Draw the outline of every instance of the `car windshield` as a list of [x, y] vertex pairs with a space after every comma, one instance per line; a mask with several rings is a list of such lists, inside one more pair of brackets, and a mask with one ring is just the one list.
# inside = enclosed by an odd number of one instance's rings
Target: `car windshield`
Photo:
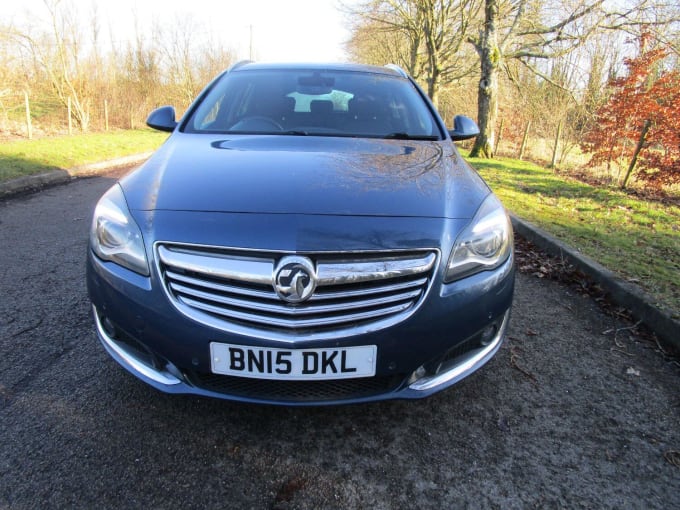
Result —
[[338, 136], [436, 140], [441, 139], [442, 134], [428, 106], [410, 81], [400, 77], [367, 72], [348, 71], [278, 70], [238, 70], [227, 74], [217, 82], [193, 112], [183, 128], [185, 132], [200, 133], [221, 133]]

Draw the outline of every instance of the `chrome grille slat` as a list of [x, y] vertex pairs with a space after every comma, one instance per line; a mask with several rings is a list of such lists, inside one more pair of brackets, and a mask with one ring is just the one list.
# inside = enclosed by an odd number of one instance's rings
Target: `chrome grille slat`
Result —
[[329, 264], [319, 261], [317, 270], [318, 280], [318, 285], [333, 285], [371, 281], [408, 276], [428, 271], [432, 266], [436, 257], [432, 252], [419, 259], [402, 259], [367, 261], [366, 262], [354, 261]]
[[[156, 243], [156, 259], [164, 290], [177, 309], [185, 315], [204, 324], [232, 333], [291, 342], [302, 339], [327, 339], [378, 330], [406, 319], [418, 308], [430, 288], [439, 253], [434, 250], [306, 254], [293, 257], [286, 253], [261, 252], [204, 246]], [[316, 288], [309, 298], [300, 302], [285, 302], [274, 289], [275, 269], [297, 258], [308, 265], [310, 271], [315, 271]]]
[[289, 319], [277, 318], [269, 316], [264, 317], [251, 313], [245, 313], [232, 310], [225, 311], [225, 309], [221, 307], [211, 305], [188, 298], [182, 296], [181, 301], [190, 306], [212, 313], [251, 322], [257, 322], [266, 320], [268, 324], [288, 329], [327, 326], [367, 319], [375, 318], [403, 311], [412, 305], [407, 303], [386, 308], [379, 309], [367, 312], [310, 319]]
[[211, 289], [219, 292], [242, 295], [261, 299], [280, 300], [272, 288], [270, 291], [258, 290], [232, 285], [221, 284], [184, 275], [179, 274], [171, 271], [167, 271], [166, 276], [169, 282], [174, 282], [179, 281], [193, 286]]
[[310, 301], [337, 299], [361, 296], [367, 294], [376, 294], [404, 290], [410, 288], [423, 287], [427, 282], [427, 278], [420, 279], [400, 284], [387, 285], [383, 285], [365, 288], [358, 290], [339, 292], [335, 291], [331, 292], [327, 292], [322, 288], [320, 289], [323, 293], [316, 294], [310, 298]]
[[235, 257], [229, 258], [200, 253], [188, 253], [184, 251], [171, 250], [161, 245], [158, 250], [161, 261], [165, 264], [175, 267], [181, 267], [186, 270], [202, 273], [214, 277], [218, 277], [253, 283], [267, 284], [271, 282], [271, 277], [273, 269], [273, 260], [259, 260], [246, 257]]
[[181, 296], [190, 296], [214, 303], [244, 309], [255, 309], [259, 311], [292, 316], [312, 315], [316, 314], [335, 313], [350, 309], [365, 308], [380, 306], [400, 301], [416, 299], [421, 293], [420, 289], [405, 293], [395, 294], [380, 298], [323, 305], [306, 304], [302, 306], [291, 306], [257, 302], [212, 294], [179, 284], [171, 283], [169, 287]]
[[[236, 294], [263, 299], [274, 300], [280, 300], [272, 288], [268, 291], [262, 290], [255, 290], [248, 288], [231, 285], [222, 284], [187, 276], [168, 270], [165, 274], [169, 282], [182, 282], [197, 287], [208, 288], [223, 293]], [[369, 294], [378, 294], [408, 289], [411, 288], [421, 287], [427, 283], [427, 278], [423, 278], [398, 284], [384, 284], [363, 288], [359, 290], [343, 291], [328, 291], [322, 287], [320, 293], [316, 294], [310, 298], [310, 302], [315, 301], [339, 299], [362, 296]]]

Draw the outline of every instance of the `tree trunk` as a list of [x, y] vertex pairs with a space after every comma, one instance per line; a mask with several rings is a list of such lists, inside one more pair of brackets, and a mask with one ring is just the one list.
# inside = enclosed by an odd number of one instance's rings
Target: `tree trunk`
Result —
[[27, 136], [29, 140], [33, 138], [32, 124], [31, 120], [30, 105], [28, 93], [27, 91], [24, 91], [25, 107], [26, 126], [27, 130]]
[[68, 129], [68, 133], [70, 137], [73, 134], [72, 121], [72, 103], [71, 98], [69, 95], [67, 102], [67, 111]]
[[556, 169], [557, 155], [562, 129], [562, 120], [560, 120], [558, 124], [554, 145], [553, 150], [551, 162], [548, 168]]
[[529, 120], [526, 125], [525, 128], [522, 141], [519, 152], [518, 159], [522, 161], [524, 154], [527, 144], [529, 131], [531, 124], [531, 120]]
[[484, 29], [479, 42], [475, 47], [480, 57], [480, 63], [481, 71], [478, 94], [478, 121], [480, 132], [476, 140], [470, 155], [475, 157], [493, 158], [494, 135], [498, 106], [498, 77], [501, 60], [501, 53], [497, 40], [496, 24], [499, 13], [498, 0], [485, 0], [485, 18]]
[[104, 109], [105, 131], [108, 132], [109, 130], [109, 115], [108, 106], [108, 102], [105, 98], [104, 103]]
[[499, 146], [501, 142], [503, 134], [504, 122], [504, 118], [501, 118], [499, 127], [498, 131], [498, 135], [495, 142], [494, 151], [495, 154], [498, 154], [499, 150]]
[[642, 149], [649, 129], [651, 125], [651, 121], [646, 120], [643, 126], [638, 143], [635, 150], [630, 164], [621, 186], [621, 189], [625, 189], [627, 185], [629, 179], [636, 165], [639, 154]]
[[435, 70], [428, 80], [428, 89], [427, 93], [435, 108], [439, 108], [439, 75]]
[[436, 108], [438, 108], [438, 101], [441, 70], [440, 60], [439, 56], [440, 52], [440, 46], [437, 42], [437, 34], [435, 33], [437, 24], [435, 20], [436, 14], [436, 8], [432, 2], [424, 2], [418, 9], [422, 14], [424, 19], [423, 34], [427, 51], [428, 71], [428, 96]]

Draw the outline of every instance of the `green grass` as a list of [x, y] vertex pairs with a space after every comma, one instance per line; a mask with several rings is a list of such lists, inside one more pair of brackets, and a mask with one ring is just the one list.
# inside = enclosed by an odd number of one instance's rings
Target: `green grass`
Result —
[[42, 173], [56, 169], [68, 169], [86, 164], [154, 150], [167, 138], [167, 134], [147, 129], [140, 130], [116, 131], [105, 133], [94, 133], [54, 137], [32, 140], [22, 140], [0, 143], [0, 182], [28, 175]]
[[518, 216], [537, 225], [626, 279], [639, 285], [654, 297], [659, 305], [669, 308], [674, 315], [680, 314], [680, 207], [672, 204], [643, 200], [616, 189], [596, 187], [562, 176], [528, 162], [502, 158], [491, 160], [468, 158], [469, 162], [477, 169], [509, 209]]

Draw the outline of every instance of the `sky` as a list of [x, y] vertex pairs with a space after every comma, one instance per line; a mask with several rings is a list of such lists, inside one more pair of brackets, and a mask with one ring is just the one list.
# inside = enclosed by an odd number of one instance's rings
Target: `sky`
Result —
[[[349, 35], [345, 25], [345, 16], [339, 9], [339, 0], [60, 0], [76, 7], [84, 19], [88, 19], [95, 4], [102, 29], [108, 39], [108, 26], [112, 29], [114, 39], [123, 40], [134, 36], [136, 20], [141, 27], [150, 27], [154, 21], [171, 29], [174, 24], [190, 19], [193, 25], [210, 32], [214, 39], [235, 50], [239, 59], [250, 59], [250, 42], [252, 33], [252, 57], [259, 61], [347, 61], [343, 46]], [[3, 0], [3, 18], [20, 21], [24, 18], [47, 17], [47, 12], [43, 0], [25, 0], [10, 3]]]

